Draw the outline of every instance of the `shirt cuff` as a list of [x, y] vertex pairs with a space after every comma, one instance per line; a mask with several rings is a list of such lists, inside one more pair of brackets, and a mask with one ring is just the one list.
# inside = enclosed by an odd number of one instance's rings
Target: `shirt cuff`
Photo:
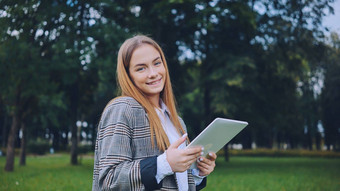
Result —
[[197, 169], [192, 169], [192, 173], [195, 183], [195, 185], [197, 185], [201, 184], [202, 180], [207, 176], [199, 176], [199, 170]]
[[156, 177], [155, 175], [158, 185], [166, 176], [174, 174], [174, 173], [171, 168], [171, 167], [168, 162], [166, 158], [166, 150], [165, 152], [157, 157], [157, 172]]
[[157, 183], [157, 181], [155, 177], [157, 170], [157, 156], [152, 156], [154, 157], [148, 157], [140, 161], [140, 166], [141, 180], [142, 184], [144, 184], [146, 190], [151, 190], [160, 189], [161, 185]]

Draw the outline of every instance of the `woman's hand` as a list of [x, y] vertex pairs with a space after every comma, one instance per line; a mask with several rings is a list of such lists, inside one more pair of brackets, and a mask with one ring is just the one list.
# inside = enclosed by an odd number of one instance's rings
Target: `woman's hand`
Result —
[[181, 144], [185, 142], [187, 135], [188, 134], [184, 134], [181, 138], [179, 138], [176, 142], [172, 143], [166, 151], [166, 157], [168, 162], [171, 167], [173, 172], [183, 172], [187, 170], [191, 165], [200, 155], [202, 151], [201, 147], [190, 148], [186, 149], [178, 149], [178, 148]]
[[198, 158], [197, 162], [197, 166], [199, 170], [199, 175], [202, 176], [206, 176], [208, 175], [214, 170], [215, 166], [215, 161], [217, 157], [216, 153], [210, 152], [207, 158], [202, 156]]

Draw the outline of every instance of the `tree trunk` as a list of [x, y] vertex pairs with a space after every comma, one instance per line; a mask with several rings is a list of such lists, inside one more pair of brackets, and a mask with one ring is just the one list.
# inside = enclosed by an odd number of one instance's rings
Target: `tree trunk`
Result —
[[59, 144], [60, 146], [60, 134], [58, 130], [59, 129], [53, 128], [52, 129], [53, 138], [52, 143], [52, 147], [55, 151], [59, 151], [60, 149]]
[[[66, 150], [68, 145], [68, 131], [64, 131], [60, 134], [62, 134], [61, 141], [61, 149]], [[63, 137], [63, 134], [66, 134], [66, 137]]]
[[271, 145], [269, 145], [269, 148], [276, 149], [278, 148], [278, 142], [277, 144], [278, 140], [277, 141], [278, 137], [278, 134], [275, 127], [273, 129], [273, 136], [271, 140], [271, 144], [270, 142]]
[[20, 158], [20, 160], [19, 165], [21, 166], [25, 166], [26, 164], [26, 128], [24, 123], [22, 121], [21, 126], [22, 134], [21, 143]]
[[77, 155], [78, 154], [77, 151], [78, 150], [77, 147], [77, 128], [75, 124], [73, 126], [72, 124], [71, 130], [72, 134], [71, 143], [72, 144], [71, 147], [71, 164], [74, 165], [78, 164]]
[[228, 144], [224, 146], [224, 157], [226, 162], [229, 162], [229, 152], [228, 145], [230, 144]]
[[316, 148], [317, 150], [321, 150], [321, 135], [318, 131], [316, 134], [316, 139], [315, 137], [316, 141]]
[[2, 142], [2, 146], [3, 148], [6, 147], [6, 139], [7, 135], [6, 137], [7, 133], [7, 129], [8, 129], [7, 127], [8, 117], [5, 113], [3, 126], [2, 133], [2, 138], [3, 136]]
[[4, 169], [9, 172], [14, 170], [15, 151], [15, 142], [17, 134], [18, 127], [20, 123], [20, 119], [17, 113], [14, 113], [12, 120], [12, 123], [8, 139], [6, 155], [6, 164]]
[[208, 84], [206, 84], [204, 88], [204, 106], [205, 122], [205, 126], [207, 126], [211, 121], [210, 122], [211, 118], [211, 103], [210, 94], [210, 90], [208, 86]]
[[70, 106], [71, 112], [71, 121], [70, 130], [72, 135], [71, 140], [71, 161], [70, 161], [72, 165], [77, 165], [78, 163], [77, 157], [78, 153], [77, 149], [78, 147], [77, 128], [76, 124], [77, 120], [78, 101], [79, 90], [78, 89], [78, 83], [76, 82], [73, 86], [71, 92], [71, 108]]
[[310, 132], [307, 133], [307, 138], [308, 150], [313, 150], [312, 143], [312, 136]]
[[244, 139], [243, 137], [242, 142], [243, 149], [251, 149], [252, 147], [252, 138], [253, 136], [251, 134], [251, 130], [250, 132], [251, 128], [250, 130], [249, 128], [242, 131]]

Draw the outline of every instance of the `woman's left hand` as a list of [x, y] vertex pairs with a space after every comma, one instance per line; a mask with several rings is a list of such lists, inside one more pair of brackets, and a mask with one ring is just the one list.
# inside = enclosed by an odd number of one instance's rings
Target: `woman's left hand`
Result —
[[214, 170], [215, 166], [215, 161], [217, 157], [218, 156], [214, 153], [212, 152], [211, 151], [207, 157], [207, 158], [202, 156], [198, 158], [197, 162], [197, 166], [199, 170], [199, 175], [202, 176], [206, 176], [208, 175]]

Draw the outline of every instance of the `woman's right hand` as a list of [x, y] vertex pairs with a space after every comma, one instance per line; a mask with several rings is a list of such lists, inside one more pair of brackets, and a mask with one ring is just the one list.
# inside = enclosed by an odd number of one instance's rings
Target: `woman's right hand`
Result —
[[183, 172], [190, 168], [191, 164], [201, 155], [202, 149], [201, 147], [197, 147], [185, 149], [178, 149], [179, 146], [183, 143], [184, 143], [187, 137], [187, 134], [184, 134], [183, 136], [169, 146], [169, 147], [166, 151], [166, 157], [168, 162], [171, 167], [173, 172]]

